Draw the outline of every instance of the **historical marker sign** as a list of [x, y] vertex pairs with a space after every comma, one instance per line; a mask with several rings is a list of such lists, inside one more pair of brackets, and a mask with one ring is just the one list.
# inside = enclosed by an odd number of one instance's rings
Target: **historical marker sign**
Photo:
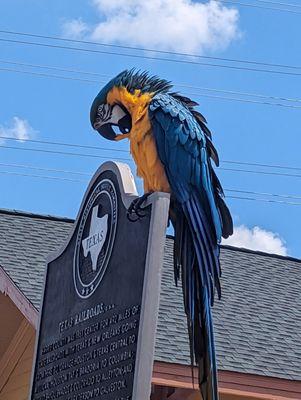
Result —
[[144, 400], [149, 399], [160, 285], [160, 275], [169, 203], [168, 195], [156, 193], [151, 196], [145, 217], [134, 223], [127, 220], [126, 210], [136, 193], [134, 184], [128, 167], [124, 164], [106, 163], [99, 170], [94, 177], [86, 193], [72, 233], [65, 247], [54, 257], [49, 260], [46, 273], [43, 303], [41, 307], [40, 327], [36, 347], [36, 357], [32, 380], [30, 400], [86, 400], [90, 399], [117, 400]]

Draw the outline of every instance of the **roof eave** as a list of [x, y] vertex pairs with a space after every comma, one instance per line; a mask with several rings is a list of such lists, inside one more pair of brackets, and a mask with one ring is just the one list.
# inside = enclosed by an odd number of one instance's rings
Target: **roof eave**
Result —
[[[301, 381], [295, 381], [287, 379], [277, 378], [252, 374], [218, 370], [219, 394], [229, 395], [240, 399], [249, 398], [270, 400], [301, 399]], [[197, 379], [198, 373], [196, 367], [194, 373], [194, 382], [192, 376], [191, 366], [179, 364], [155, 361], [154, 366], [152, 383], [154, 385], [177, 388], [174, 394], [169, 398], [174, 400], [188, 398], [190, 394], [195, 393], [198, 387], [198, 383]]]
[[38, 324], [38, 312], [32, 304], [15, 284], [3, 268], [4, 267], [0, 266], [0, 292], [8, 296], [18, 309], [24, 316], [31, 325], [36, 329]]

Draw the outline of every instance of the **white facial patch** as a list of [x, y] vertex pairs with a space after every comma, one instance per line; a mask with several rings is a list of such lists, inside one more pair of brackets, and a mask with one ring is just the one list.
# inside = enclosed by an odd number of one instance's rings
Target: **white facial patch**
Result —
[[98, 107], [96, 120], [94, 126], [98, 128], [104, 125], [109, 123], [113, 125], [118, 125], [119, 120], [123, 118], [126, 114], [124, 110], [117, 104], [116, 103], [113, 107], [107, 104], [102, 104]]

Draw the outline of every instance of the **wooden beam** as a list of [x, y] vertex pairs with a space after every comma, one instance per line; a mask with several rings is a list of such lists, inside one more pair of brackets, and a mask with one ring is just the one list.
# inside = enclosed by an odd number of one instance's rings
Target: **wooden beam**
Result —
[[0, 361], [0, 393], [3, 388], [7, 382], [16, 365], [23, 354], [33, 335], [34, 335], [34, 331], [27, 320], [24, 318], [21, 323], [18, 329], [10, 343], [6, 351], [2, 357]]
[[223, 395], [227, 395], [234, 399], [241, 400], [287, 400], [292, 399], [299, 400], [300, 398], [298, 394], [297, 396], [299, 397], [290, 397], [284, 396], [286, 397], [276, 395], [268, 394], [262, 394], [254, 392], [248, 391], [241, 391], [229, 389], [223, 389], [219, 392]]
[[[225, 371], [219, 371], [219, 390], [220, 394], [236, 396], [241, 399], [248, 398], [271, 400], [296, 399], [301, 400], [301, 381], [294, 381], [290, 380], [257, 375]], [[152, 382], [156, 385], [187, 389], [198, 390], [197, 377], [197, 371], [195, 368], [195, 379], [192, 383], [191, 366], [170, 363], [158, 362], [154, 362], [153, 377]]]
[[[266, 399], [273, 400], [287, 400], [287, 397], [272, 396], [262, 395], [254, 393], [246, 392], [240, 392], [238, 397], [237, 391], [228, 389], [226, 389], [219, 393], [222, 395], [227, 395], [231, 397], [231, 399], [242, 400], [246, 399], [247, 400], [258, 400], [263, 399], [268, 400]], [[198, 390], [188, 389], [176, 389], [174, 393], [167, 400], [200, 400], [201, 396]]]
[[34, 328], [37, 329], [38, 319], [38, 312], [35, 308], [26, 297], [15, 284], [9, 276], [0, 265], [0, 291], [9, 297], [19, 310], [25, 317]]

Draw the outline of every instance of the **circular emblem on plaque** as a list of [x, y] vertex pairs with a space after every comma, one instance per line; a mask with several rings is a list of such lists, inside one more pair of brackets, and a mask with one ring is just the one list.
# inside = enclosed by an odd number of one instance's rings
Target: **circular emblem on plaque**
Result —
[[74, 284], [77, 294], [82, 298], [87, 298], [91, 296], [102, 280], [105, 274], [110, 259], [115, 237], [117, 221], [117, 197], [115, 188], [113, 182], [108, 179], [102, 179], [95, 187], [93, 191], [90, 195], [82, 212], [80, 220], [76, 239], [74, 256], [73, 269]]

